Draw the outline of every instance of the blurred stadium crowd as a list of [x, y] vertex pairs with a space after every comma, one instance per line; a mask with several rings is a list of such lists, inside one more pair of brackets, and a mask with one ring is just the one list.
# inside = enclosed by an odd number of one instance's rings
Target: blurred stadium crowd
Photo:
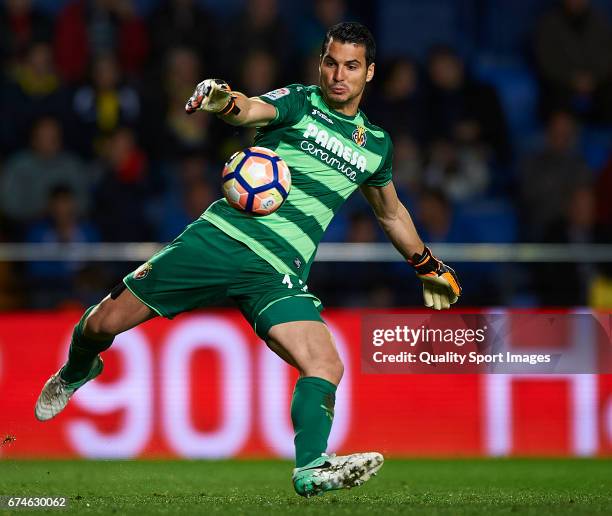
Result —
[[[3, 0], [0, 9], [0, 242], [90, 242], [169, 241], [220, 195], [220, 169], [231, 152], [251, 144], [252, 131], [228, 127], [211, 116], [185, 116], [184, 105], [197, 82], [207, 77], [223, 77], [232, 87], [253, 96], [293, 82], [317, 83], [319, 50], [326, 28], [342, 20], [357, 19], [370, 26], [379, 44], [376, 78], [368, 89], [363, 109], [371, 121], [391, 132], [395, 147], [394, 182], [427, 242], [609, 242], [612, 223], [612, 37], [612, 1], [413, 0], [281, 2], [277, 0], [156, 0]], [[581, 305], [612, 277], [609, 264], [566, 264], [519, 268], [508, 265], [456, 264], [466, 287], [464, 304]], [[87, 264], [75, 262], [0, 263], [0, 309], [57, 307], [67, 303], [92, 304], [136, 264]], [[315, 264], [310, 287], [329, 305], [395, 306], [421, 303], [410, 269], [403, 264]], [[355, 195], [332, 224], [324, 241], [378, 242], [384, 239], [363, 199]]]

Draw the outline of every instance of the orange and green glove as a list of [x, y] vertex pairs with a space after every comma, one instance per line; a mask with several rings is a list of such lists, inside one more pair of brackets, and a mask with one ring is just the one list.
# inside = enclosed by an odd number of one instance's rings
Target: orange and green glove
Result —
[[425, 306], [438, 310], [447, 309], [456, 302], [461, 294], [462, 290], [455, 272], [452, 268], [446, 265], [440, 260], [433, 256], [429, 248], [425, 246], [423, 253], [419, 255], [415, 254], [408, 262], [414, 268], [418, 278], [423, 282], [423, 293]]

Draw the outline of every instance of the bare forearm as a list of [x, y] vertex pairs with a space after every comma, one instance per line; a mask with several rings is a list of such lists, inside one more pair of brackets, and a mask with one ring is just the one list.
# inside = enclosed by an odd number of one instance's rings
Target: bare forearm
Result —
[[423, 283], [424, 304], [437, 310], [449, 308], [451, 304], [456, 302], [461, 293], [461, 288], [455, 272], [441, 261], [432, 255], [430, 250], [425, 247], [416, 229], [408, 211], [398, 198], [393, 182], [389, 182], [384, 187], [362, 186], [362, 191], [373, 209], [378, 221], [389, 239], [396, 248], [412, 266]]
[[402, 203], [398, 203], [396, 214], [392, 217], [386, 218], [379, 218], [378, 220], [383, 230], [396, 249], [407, 259], [411, 259], [416, 254], [421, 255], [424, 250], [424, 245], [418, 234], [411, 217], [404, 205]]
[[232, 112], [225, 114], [217, 114], [218, 118], [231, 125], [236, 126], [244, 126], [249, 127], [261, 125], [261, 121], [255, 112], [257, 108], [261, 106], [262, 103], [247, 96], [240, 92], [235, 91], [231, 93], [234, 97], [235, 104], [239, 111], [235, 110]]
[[250, 99], [240, 92], [236, 91], [232, 92], [237, 110], [226, 114], [217, 113], [217, 117], [227, 123], [234, 126], [241, 126], [245, 124], [248, 119], [248, 116], [250, 108]]

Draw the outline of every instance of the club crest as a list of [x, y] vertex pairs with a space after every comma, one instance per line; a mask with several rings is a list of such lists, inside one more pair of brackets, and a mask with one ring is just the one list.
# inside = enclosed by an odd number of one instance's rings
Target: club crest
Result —
[[352, 136], [353, 141], [361, 147], [364, 147], [367, 141], [366, 130], [364, 126], [359, 126], [353, 131]]
[[137, 269], [134, 271], [133, 276], [135, 280], [140, 280], [145, 278], [149, 273], [152, 269], [152, 264], [148, 262], [146, 262]]

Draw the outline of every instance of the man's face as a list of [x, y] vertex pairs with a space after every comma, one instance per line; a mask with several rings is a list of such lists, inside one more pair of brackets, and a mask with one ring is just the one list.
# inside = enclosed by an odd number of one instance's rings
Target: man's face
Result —
[[374, 63], [366, 67], [365, 46], [352, 43], [341, 43], [332, 39], [328, 45], [327, 49], [320, 62], [320, 85], [325, 97], [333, 107], [344, 105], [355, 99], [359, 100], [367, 83], [371, 80], [374, 74]]

